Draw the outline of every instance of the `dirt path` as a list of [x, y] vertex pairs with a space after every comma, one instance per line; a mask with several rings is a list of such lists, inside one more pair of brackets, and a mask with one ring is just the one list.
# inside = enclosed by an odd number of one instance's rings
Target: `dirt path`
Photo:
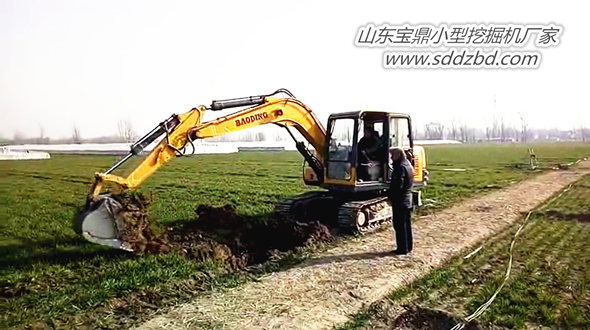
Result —
[[348, 242], [294, 268], [267, 276], [256, 282], [251, 282], [234, 289], [214, 291], [199, 297], [190, 303], [178, 306], [167, 313], [141, 325], [140, 329], [330, 329], [345, 322], [363, 307], [381, 298], [387, 293], [416, 279], [442, 264], [460, 250], [474, 245], [490, 235], [503, 229], [518, 219], [522, 212], [526, 212], [590, 171], [590, 161], [583, 161], [575, 168], [547, 173], [511, 187], [466, 201], [450, 208], [423, 218], [413, 224], [415, 247], [413, 256], [406, 260], [386, 253], [394, 248], [393, 230], [388, 230]]

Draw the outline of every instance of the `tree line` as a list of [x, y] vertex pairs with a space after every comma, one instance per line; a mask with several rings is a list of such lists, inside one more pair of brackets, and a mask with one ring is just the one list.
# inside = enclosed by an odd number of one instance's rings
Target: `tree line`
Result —
[[[414, 138], [418, 140], [452, 140], [464, 143], [474, 143], [486, 141], [503, 142], [523, 142], [557, 140], [570, 140], [587, 142], [590, 138], [590, 131], [581, 119], [577, 126], [569, 130], [531, 128], [526, 117], [519, 112], [519, 123], [509, 123], [502, 118], [495, 117], [483, 128], [477, 128], [461, 120], [454, 118], [446, 122], [427, 122], [421, 125], [414, 121], [412, 129]], [[0, 139], [0, 144], [4, 145], [13, 144], [70, 144], [93, 143], [132, 143], [140, 137], [129, 120], [122, 120], [117, 123], [117, 134], [112, 136], [106, 136], [95, 138], [85, 138], [78, 126], [74, 123], [70, 138], [52, 139], [46, 136], [44, 127], [40, 125], [38, 136], [34, 137], [28, 137], [17, 131], [11, 139]], [[230, 133], [206, 140], [213, 142], [234, 142], [291, 141], [289, 134], [283, 130], [267, 132], [254, 129]]]
[[557, 140], [569, 140], [586, 142], [590, 137], [590, 129], [587, 128], [582, 120], [579, 121], [578, 125], [569, 130], [560, 130], [555, 128], [549, 129], [534, 128], [530, 126], [524, 114], [519, 113], [519, 123], [510, 123], [505, 121], [503, 117], [498, 118], [495, 115], [490, 122], [485, 124], [485, 128], [477, 128], [465, 122], [454, 118], [446, 123], [442, 122], [428, 122], [422, 125], [414, 124], [412, 129], [415, 139], [424, 140], [453, 140], [465, 143], [473, 143], [486, 141], [509, 142], [523, 142]]
[[137, 140], [139, 136], [135, 130], [131, 122], [127, 120], [122, 120], [117, 123], [117, 134], [112, 136], [106, 136], [94, 138], [84, 138], [78, 125], [74, 124], [71, 131], [71, 136], [57, 139], [51, 139], [46, 136], [44, 127], [40, 124], [38, 136], [34, 137], [27, 137], [22, 133], [17, 131], [14, 135], [12, 139], [0, 139], [0, 143], [3, 145], [14, 144], [71, 144], [94, 143], [131, 143]]

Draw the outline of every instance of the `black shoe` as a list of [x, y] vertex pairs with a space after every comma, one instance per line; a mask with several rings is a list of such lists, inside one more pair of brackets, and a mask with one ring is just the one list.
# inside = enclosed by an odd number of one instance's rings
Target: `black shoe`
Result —
[[393, 254], [400, 255], [406, 255], [410, 252], [405, 251], [401, 251], [396, 249], [397, 250], [392, 251]]

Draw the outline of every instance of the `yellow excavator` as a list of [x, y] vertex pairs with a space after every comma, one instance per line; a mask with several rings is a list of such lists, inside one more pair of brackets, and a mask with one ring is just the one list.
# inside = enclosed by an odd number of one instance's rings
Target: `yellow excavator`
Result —
[[[113, 183], [122, 190], [136, 188], [163, 165], [176, 157], [186, 155], [191, 147], [194, 154], [194, 141], [215, 137], [272, 123], [286, 129], [295, 141], [296, 148], [304, 158], [303, 180], [306, 185], [321, 188], [278, 202], [275, 207], [276, 215], [300, 222], [317, 221], [336, 226], [343, 230], [366, 233], [392, 221], [392, 210], [387, 198], [391, 168], [390, 148], [403, 147], [415, 170], [414, 206], [421, 206], [420, 188], [427, 184], [426, 154], [423, 147], [414, 145], [410, 115], [385, 111], [365, 110], [330, 114], [326, 129], [311, 110], [286, 89], [280, 89], [270, 94], [215, 101], [208, 107], [201, 105], [185, 113], [171, 116], [132, 145], [128, 154], [104, 173], [96, 173], [84, 210], [76, 220], [75, 230], [91, 242], [116, 248], [131, 251], [130, 245], [122, 240], [120, 233], [125, 229], [125, 218], [121, 206], [110, 192], [103, 192], [104, 183]], [[133, 156], [141, 156], [145, 148], [157, 140], [162, 139], [125, 178], [111, 173]], [[229, 108], [243, 108], [237, 112], [206, 122], [201, 121], [206, 111], [217, 111]], [[359, 148], [364, 134], [369, 134], [377, 142], [369, 155]], [[310, 145], [298, 140], [290, 129], [295, 128]], [[279, 93], [287, 96], [278, 97]]]

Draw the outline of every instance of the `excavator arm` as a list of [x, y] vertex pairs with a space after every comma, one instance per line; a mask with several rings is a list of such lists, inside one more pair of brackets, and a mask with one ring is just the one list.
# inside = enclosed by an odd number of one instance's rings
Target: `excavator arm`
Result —
[[[316, 172], [319, 178], [323, 178], [323, 153], [325, 152], [326, 130], [310, 108], [293, 97], [287, 98], [277, 98], [272, 95], [282, 92], [291, 93], [282, 89], [272, 94], [220, 101], [213, 101], [210, 107], [200, 106], [180, 115], [173, 115], [133, 145], [128, 155], [106, 172], [95, 174], [95, 182], [91, 190], [91, 197], [95, 197], [100, 194], [104, 182], [112, 182], [125, 189], [134, 188], [140, 185], [145, 179], [153, 174], [157, 169], [177, 156], [184, 156], [190, 144], [194, 149], [193, 141], [197, 140], [211, 138], [272, 123], [285, 128], [293, 127], [316, 149], [316, 154], [312, 154], [305, 146], [303, 142], [297, 142], [297, 148]], [[138, 166], [134, 168], [128, 176], [124, 178], [111, 173], [131, 157], [140, 154], [144, 148], [163, 135], [166, 135], [153, 149]], [[251, 106], [234, 113], [205, 123], [200, 121], [207, 110], [217, 111], [240, 106]]]
[[[227, 100], [215, 101], [208, 107], [202, 105], [180, 115], [173, 115], [161, 123], [149, 133], [132, 145], [129, 153], [120, 161], [104, 173], [97, 173], [88, 198], [85, 210], [76, 218], [75, 229], [91, 242], [131, 251], [134, 249], [122, 239], [120, 233], [124, 231], [125, 223], [124, 215], [121, 214], [123, 207], [108, 194], [101, 193], [105, 183], [113, 183], [123, 190], [137, 187], [162, 166], [176, 157], [185, 155], [190, 147], [194, 148], [194, 140], [211, 138], [272, 123], [287, 129], [291, 135], [295, 139], [289, 128], [293, 127], [314, 147], [315, 153], [310, 151], [303, 142], [296, 141], [297, 149], [317, 174], [318, 179], [323, 179], [323, 162], [326, 150], [326, 130], [311, 109], [297, 99], [288, 90], [280, 89], [272, 94]], [[146, 147], [161, 138], [161, 140], [137, 166], [124, 178], [111, 173], [132, 157], [140, 155]], [[247, 107], [234, 113], [206, 122], [201, 122], [205, 111], [217, 111], [235, 107]], [[286, 93], [291, 97], [281, 98], [273, 96], [280, 93]]]

